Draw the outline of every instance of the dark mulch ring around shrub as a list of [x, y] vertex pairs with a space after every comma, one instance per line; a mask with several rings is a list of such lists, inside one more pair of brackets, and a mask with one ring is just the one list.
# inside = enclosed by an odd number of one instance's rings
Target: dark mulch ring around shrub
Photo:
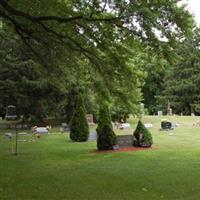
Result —
[[124, 148], [120, 148], [116, 150], [93, 150], [97, 153], [107, 153], [122, 152], [137, 151], [151, 150], [155, 150], [159, 148], [157, 147], [122, 147]]

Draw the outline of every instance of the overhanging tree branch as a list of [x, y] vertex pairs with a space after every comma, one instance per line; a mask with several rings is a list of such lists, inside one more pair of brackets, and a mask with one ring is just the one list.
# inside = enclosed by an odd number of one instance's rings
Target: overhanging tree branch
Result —
[[18, 10], [13, 8], [13, 7], [8, 4], [5, 0], [1, 0], [0, 3], [1, 7], [3, 8], [9, 13], [14, 16], [21, 17], [36, 23], [42, 21], [56, 21], [60, 23], [68, 23], [72, 21], [80, 20], [91, 21], [113, 21], [128, 17], [129, 16], [123, 16], [117, 17], [119, 16], [112, 17], [108, 17], [94, 18], [81, 15], [69, 17], [50, 16], [35, 16], [29, 15], [29, 14]]

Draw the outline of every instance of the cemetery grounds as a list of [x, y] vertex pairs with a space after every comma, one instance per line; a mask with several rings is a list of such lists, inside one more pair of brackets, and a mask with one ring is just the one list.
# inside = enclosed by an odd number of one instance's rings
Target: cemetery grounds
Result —
[[[200, 121], [200, 117], [190, 116], [161, 117], [155, 116], [146, 116], [142, 118], [144, 123], [152, 123], [153, 127], [149, 129], [153, 135], [154, 143], [152, 149], [141, 151], [134, 151], [107, 153], [99, 153], [95, 151], [97, 142], [93, 141], [78, 143], [74, 143], [70, 141], [68, 133], [60, 133], [58, 128], [54, 128], [49, 135], [44, 135], [39, 139], [34, 141], [20, 142], [18, 146], [19, 152], [18, 156], [12, 155], [12, 142], [4, 136], [5, 130], [0, 130], [0, 200], [30, 200], [35, 199], [42, 200], [46, 199], [53, 200], [115, 200], [155, 200], [159, 199], [174, 200], [200, 200], [200, 127], [198, 123]], [[162, 117], [180, 125], [172, 131], [160, 131], [160, 124]], [[137, 119], [131, 117], [130, 122], [133, 128], [124, 130], [115, 130], [117, 134], [132, 134], [136, 123]], [[91, 132], [95, 131], [95, 127], [91, 127]]]

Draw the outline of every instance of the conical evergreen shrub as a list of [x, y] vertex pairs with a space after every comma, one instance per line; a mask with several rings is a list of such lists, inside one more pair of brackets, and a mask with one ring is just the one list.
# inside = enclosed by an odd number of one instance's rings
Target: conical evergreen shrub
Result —
[[111, 122], [111, 119], [108, 107], [107, 105], [103, 105], [100, 110], [99, 114], [99, 118], [97, 130], [97, 146], [98, 150], [112, 150], [114, 145], [116, 144], [116, 136], [113, 130]]
[[133, 145], [139, 147], [151, 147], [153, 143], [152, 135], [151, 134], [148, 129], [144, 126], [142, 122], [139, 119], [136, 129], [133, 134], [134, 138]]
[[71, 120], [70, 125], [70, 139], [73, 141], [78, 142], [87, 141], [89, 136], [89, 127], [87, 121], [85, 108], [83, 102], [83, 101], [81, 94], [78, 98], [77, 105]]

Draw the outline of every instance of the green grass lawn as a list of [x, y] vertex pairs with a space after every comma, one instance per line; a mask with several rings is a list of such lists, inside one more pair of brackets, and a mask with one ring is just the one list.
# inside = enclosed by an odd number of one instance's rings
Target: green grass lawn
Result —
[[[155, 149], [140, 151], [121, 152], [109, 153], [95, 153], [96, 142], [74, 143], [70, 141], [67, 133], [63, 134], [53, 131], [48, 135], [42, 136], [40, 140], [33, 142], [19, 142], [19, 155], [15, 156], [11, 155], [11, 142], [5, 138], [2, 129], [0, 135], [0, 200], [30, 200], [34, 199], [63, 200], [149, 200], [165, 199], [170, 200], [200, 200], [200, 127], [193, 126], [193, 122], [200, 120], [198, 117], [167, 117], [172, 121], [181, 125], [171, 132], [159, 131], [161, 118], [160, 117], [143, 117], [143, 122], [153, 123], [153, 128], [150, 129], [153, 135]], [[132, 134], [133, 130], [117, 130], [117, 134]], [[132, 118], [133, 127], [135, 127], [135, 119]]]

